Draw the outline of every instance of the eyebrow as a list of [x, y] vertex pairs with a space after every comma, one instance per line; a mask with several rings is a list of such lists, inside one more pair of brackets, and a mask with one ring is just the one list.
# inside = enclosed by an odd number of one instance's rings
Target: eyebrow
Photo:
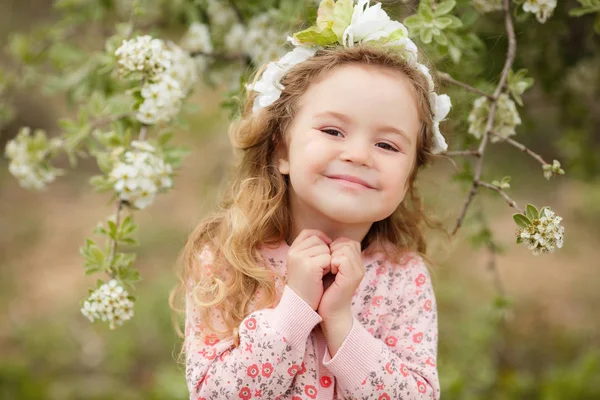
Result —
[[[316, 118], [323, 117], [333, 117], [338, 119], [346, 123], [350, 123], [353, 121], [351, 117], [339, 112], [333, 111], [327, 111], [319, 113], [315, 116]], [[411, 143], [410, 137], [403, 130], [393, 126], [385, 126], [381, 126], [377, 128], [381, 131], [391, 132], [402, 136], [410, 145]]]

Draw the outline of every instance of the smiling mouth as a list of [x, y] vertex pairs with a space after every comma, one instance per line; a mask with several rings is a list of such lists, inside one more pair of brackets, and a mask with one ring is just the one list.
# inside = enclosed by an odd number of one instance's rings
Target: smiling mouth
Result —
[[326, 176], [327, 178], [335, 181], [347, 187], [355, 188], [368, 189], [374, 189], [374, 188], [370, 186], [365, 182], [359, 179], [351, 177], [343, 176]]

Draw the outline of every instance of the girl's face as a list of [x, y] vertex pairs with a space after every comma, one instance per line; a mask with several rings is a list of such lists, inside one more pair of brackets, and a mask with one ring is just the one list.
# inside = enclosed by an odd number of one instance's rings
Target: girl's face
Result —
[[380, 67], [352, 64], [337, 67], [311, 86], [299, 100], [297, 112], [286, 134], [287, 152], [279, 161], [279, 171], [289, 176], [291, 184], [289, 193], [293, 216], [309, 214], [318, 219], [327, 218], [329, 223], [363, 225], [370, 225], [391, 215], [404, 198], [411, 169], [415, 161], [417, 137], [421, 127], [414, 90], [406, 77], [400, 73]]

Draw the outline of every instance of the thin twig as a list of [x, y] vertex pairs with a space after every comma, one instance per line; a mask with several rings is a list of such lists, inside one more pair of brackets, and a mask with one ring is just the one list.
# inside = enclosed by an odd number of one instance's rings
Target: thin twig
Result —
[[497, 186], [484, 181], [479, 181], [478, 179], [477, 184], [478, 186], [482, 186], [493, 190], [497, 192], [504, 197], [504, 198], [511, 207], [524, 214], [524, 210], [519, 207], [517, 203], [504, 192], [501, 188]]
[[510, 12], [510, 0], [503, 0], [503, 4], [505, 17], [505, 25], [509, 41], [506, 60], [502, 72], [500, 79], [493, 95], [494, 100], [492, 100], [485, 129], [478, 151], [481, 155], [477, 159], [473, 184], [471, 190], [451, 235], [455, 235], [462, 223], [466, 215], [467, 210], [471, 203], [476, 193], [478, 188], [483, 166], [484, 155], [489, 136], [492, 129], [497, 107], [497, 100], [505, 85], [510, 71], [516, 55], [516, 38]]
[[493, 96], [487, 93], [483, 92], [483, 91], [465, 83], [454, 79], [448, 73], [442, 72], [438, 72], [437, 75], [442, 81], [445, 81], [461, 87], [467, 90], [481, 95], [486, 97], [491, 100], [495, 100]]
[[[109, 258], [108, 263], [108, 267], [111, 279], [115, 279], [114, 273], [112, 270], [112, 265], [116, 254], [117, 246], [117, 240], [113, 238], [111, 244]], [[115, 219], [115, 223], [118, 230], [119, 228], [120, 220], [122, 208], [123, 208], [124, 202], [123, 200], [118, 200], [117, 205], [117, 210]]]
[[147, 130], [148, 126], [144, 124], [143, 123], [140, 129], [139, 139], [140, 141], [144, 141], [147, 133]]
[[525, 152], [535, 159], [543, 165], [547, 165], [548, 163], [544, 161], [542, 157], [538, 154], [534, 152], [530, 149], [521, 143], [516, 141], [513, 139], [509, 137], [504, 137], [494, 132], [491, 132], [492, 134], [493, 135], [501, 140], [506, 142], [517, 148], [522, 151]]
[[474, 156], [479, 157], [481, 154], [477, 151], [479, 150], [464, 150], [460, 151], [448, 151], [440, 153], [440, 155], [451, 156], [449, 157], [456, 156]]

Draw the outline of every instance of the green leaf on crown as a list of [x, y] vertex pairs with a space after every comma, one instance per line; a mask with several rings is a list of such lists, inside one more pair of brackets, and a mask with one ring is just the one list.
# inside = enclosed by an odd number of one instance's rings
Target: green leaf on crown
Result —
[[317, 27], [324, 28], [330, 26], [334, 19], [334, 12], [335, 4], [334, 0], [323, 0], [320, 4], [317, 13], [317, 22], [316, 20]]
[[294, 36], [296, 39], [302, 43], [319, 45], [320, 46], [325, 46], [331, 44], [336, 43], [338, 39], [337, 36], [329, 26], [323, 29], [316, 26], [314, 26], [305, 30], [295, 33]]
[[341, 42], [343, 37], [343, 33], [350, 24], [352, 19], [353, 9], [354, 7], [353, 0], [339, 0], [335, 5], [334, 14], [334, 18], [332, 28], [333, 32], [337, 35], [338, 40]]

